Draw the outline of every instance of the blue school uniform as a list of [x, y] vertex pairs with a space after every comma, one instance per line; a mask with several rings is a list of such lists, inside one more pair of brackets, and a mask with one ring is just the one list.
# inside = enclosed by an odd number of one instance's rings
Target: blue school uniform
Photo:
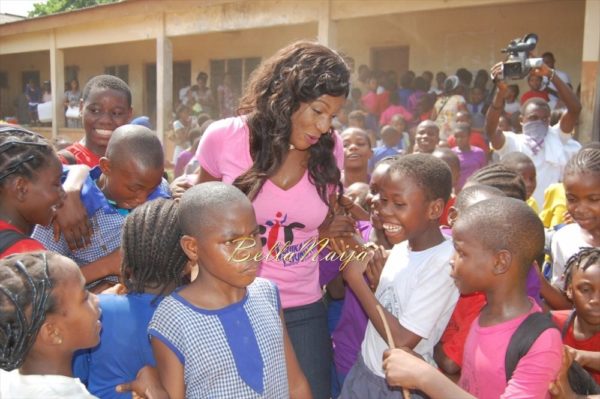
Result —
[[149, 326], [149, 333], [153, 339], [158, 339], [171, 349], [181, 362], [184, 368], [184, 380], [187, 398], [289, 398], [289, 392], [283, 340], [283, 329], [280, 317], [280, 302], [276, 286], [268, 280], [257, 278], [247, 288], [246, 296], [240, 301], [218, 310], [206, 310], [194, 306], [176, 292], [163, 300], [157, 309]]

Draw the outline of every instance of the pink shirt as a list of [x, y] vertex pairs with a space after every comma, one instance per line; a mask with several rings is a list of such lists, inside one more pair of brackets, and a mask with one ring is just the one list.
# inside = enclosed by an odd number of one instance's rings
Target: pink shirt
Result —
[[413, 118], [412, 114], [401, 105], [394, 105], [392, 104], [384, 110], [381, 114], [379, 122], [380, 126], [388, 125], [394, 115], [398, 114], [402, 116], [405, 122], [409, 123]]
[[486, 327], [479, 326], [479, 316], [474, 320], [465, 344], [461, 377], [459, 385], [473, 395], [479, 399], [516, 398], [550, 398], [548, 387], [551, 381], [555, 380], [561, 365], [562, 351], [562, 343], [560, 333], [557, 329], [548, 329], [541, 334], [524, 357], [520, 359], [513, 375], [507, 385], [505, 373], [505, 357], [510, 339], [520, 324], [528, 314], [541, 311], [540, 307], [530, 298], [533, 307], [527, 314], [497, 325]]
[[[287, 190], [282, 190], [268, 179], [253, 202], [263, 244], [263, 254], [280, 254], [277, 259], [271, 255], [262, 262], [258, 275], [274, 282], [279, 288], [283, 308], [287, 308], [305, 305], [318, 301], [323, 295], [319, 284], [318, 256], [316, 252], [305, 254], [308, 243], [318, 239], [318, 228], [326, 217], [328, 208], [318, 195], [315, 187], [309, 180], [307, 171], [299, 182]], [[223, 182], [230, 183], [251, 167], [253, 163], [249, 149], [249, 131], [243, 117], [233, 117], [212, 123], [202, 137], [195, 157], [203, 169], [216, 178], [220, 178]], [[336, 142], [334, 150], [338, 168], [343, 168], [343, 148], [341, 138], [336, 133]]]

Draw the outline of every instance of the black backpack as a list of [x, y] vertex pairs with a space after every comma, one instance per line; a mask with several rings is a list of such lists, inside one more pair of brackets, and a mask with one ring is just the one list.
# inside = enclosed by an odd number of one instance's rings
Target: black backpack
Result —
[[[511, 379], [514, 372], [520, 359], [527, 354], [532, 345], [543, 332], [550, 328], [554, 328], [558, 329], [552, 320], [551, 315], [538, 312], [529, 315], [519, 326], [511, 338], [507, 350], [505, 358], [505, 375], [507, 383]], [[589, 373], [580, 365], [574, 361], [568, 371], [568, 379], [572, 390], [579, 395], [587, 395], [600, 393], [600, 387]], [[575, 311], [572, 311], [564, 325], [560, 335], [564, 338], [575, 315]]]
[[17, 242], [30, 237], [24, 234], [14, 230], [7, 229], [5, 230], [0, 230], [0, 255]]

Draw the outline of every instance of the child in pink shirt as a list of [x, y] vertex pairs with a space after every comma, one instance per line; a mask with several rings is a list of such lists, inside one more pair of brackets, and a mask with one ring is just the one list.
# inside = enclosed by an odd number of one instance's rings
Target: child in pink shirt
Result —
[[383, 365], [388, 383], [393, 386], [420, 389], [433, 399], [438, 398], [549, 398], [548, 386], [556, 379], [561, 366], [562, 346], [560, 332], [554, 328], [547, 329], [538, 336], [527, 353], [520, 358], [511, 377], [506, 381], [505, 359], [509, 341], [519, 326], [530, 314], [542, 311], [533, 299], [526, 296], [526, 277], [532, 262], [544, 247], [544, 228], [538, 216], [522, 201], [510, 198], [492, 198], [478, 203], [466, 209], [454, 226], [453, 233], [455, 252], [452, 262], [452, 276], [462, 294], [480, 291], [485, 293], [487, 301], [480, 314], [473, 322], [465, 346], [461, 379], [458, 386], [431, 365], [402, 350], [393, 350], [385, 353]]

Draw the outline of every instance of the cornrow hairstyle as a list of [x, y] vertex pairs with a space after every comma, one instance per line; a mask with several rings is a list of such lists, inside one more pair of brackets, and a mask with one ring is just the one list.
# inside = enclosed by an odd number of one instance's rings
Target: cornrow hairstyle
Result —
[[52, 145], [43, 137], [37, 134], [16, 126], [0, 126], [0, 190], [9, 177], [14, 176], [22, 176], [28, 179], [33, 179], [36, 171], [49, 164], [52, 158], [58, 159]]
[[594, 247], [590, 247], [588, 248], [580, 248], [580, 251], [569, 258], [566, 263], [564, 272], [565, 280], [564, 290], [566, 290], [571, 283], [573, 275], [576, 270], [586, 271], [591, 265], [600, 265], [600, 248]]
[[438, 199], [442, 199], [445, 203], [449, 199], [452, 189], [452, 176], [449, 166], [443, 161], [430, 154], [410, 154], [401, 157], [396, 161], [391, 164], [387, 172], [388, 174], [399, 173], [405, 176], [412, 178], [417, 185], [422, 189], [427, 199], [431, 201]]
[[131, 91], [128, 85], [124, 81], [117, 77], [112, 75], [99, 75], [90, 79], [85, 86], [82, 93], [82, 98], [85, 103], [89, 95], [93, 89], [109, 89], [117, 91], [123, 93], [126, 97], [128, 105], [131, 109], [132, 102], [132, 98]]
[[127, 217], [123, 226], [122, 241], [123, 260], [121, 266], [121, 277], [123, 283], [131, 293], [144, 293], [147, 288], [163, 288], [157, 296], [162, 296], [167, 285], [174, 283], [178, 286], [182, 283], [182, 273], [188, 260], [179, 243], [182, 233], [179, 222], [179, 204], [176, 200], [164, 199], [157, 199], [145, 203], [135, 209]]
[[467, 179], [467, 184], [479, 184], [488, 185], [499, 189], [506, 194], [506, 196], [526, 201], [526, 189], [524, 181], [520, 174], [514, 170], [500, 163], [496, 163], [485, 166], [477, 171]]
[[[239, 114], [246, 115], [250, 134], [250, 151], [253, 161], [252, 167], [236, 179], [233, 184], [248, 196], [251, 201], [257, 196], [265, 182], [279, 170], [288, 151], [292, 129], [292, 116], [303, 103], [309, 103], [324, 95], [348, 97], [350, 72], [343, 58], [336, 51], [317, 43], [306, 41], [298, 41], [280, 50], [272, 57], [263, 63], [253, 72], [245, 94], [240, 103]], [[322, 201], [328, 205], [328, 188], [337, 185], [340, 179], [340, 171], [337, 166], [333, 151], [335, 140], [332, 127], [328, 133], [321, 135], [317, 143], [309, 147], [308, 170], [309, 181], [314, 184]]]
[[47, 314], [54, 311], [56, 303], [51, 294], [56, 281], [49, 275], [48, 263], [59, 255], [48, 252], [14, 254], [0, 261], [0, 368], [7, 371], [11, 371], [21, 366], [34, 343]]
[[577, 152], [567, 163], [565, 167], [565, 175], [571, 174], [590, 173], [596, 174], [600, 173], [600, 149], [592, 148], [584, 148]]

